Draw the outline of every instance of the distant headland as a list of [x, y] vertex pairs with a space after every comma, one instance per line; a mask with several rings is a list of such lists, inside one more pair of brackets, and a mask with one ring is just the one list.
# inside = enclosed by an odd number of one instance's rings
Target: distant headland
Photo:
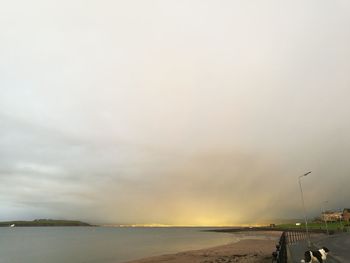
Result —
[[0, 222], [0, 227], [41, 227], [60, 226], [96, 226], [85, 222], [72, 220], [65, 220], [45, 219], [36, 219], [32, 221], [8, 221]]

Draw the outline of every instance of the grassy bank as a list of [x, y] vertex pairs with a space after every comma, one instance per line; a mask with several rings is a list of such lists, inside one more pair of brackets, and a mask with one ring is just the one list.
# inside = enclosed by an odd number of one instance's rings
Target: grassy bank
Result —
[[[341, 231], [347, 228], [349, 228], [349, 223], [347, 222], [327, 222], [327, 226], [329, 231]], [[298, 226], [294, 224], [284, 224], [276, 225], [275, 228], [277, 229], [286, 230], [284, 229], [293, 230], [301, 230], [301, 231], [305, 230], [305, 225], [303, 222], [302, 224]], [[311, 231], [316, 230], [321, 230], [326, 231], [326, 224], [323, 222], [310, 222], [309, 224], [308, 222], [308, 227]]]
[[[222, 232], [238, 232], [261, 231], [294, 231], [292, 230], [299, 231], [305, 231], [305, 224], [303, 223], [297, 226], [294, 222], [294, 224], [280, 224], [272, 226], [260, 227], [244, 227], [228, 229], [221, 229], [207, 230], [205, 231]], [[350, 231], [350, 224], [347, 222], [327, 222], [328, 230], [332, 233], [342, 231]], [[324, 222], [311, 222], [309, 223], [308, 224], [308, 228], [310, 232], [326, 232], [326, 226]]]

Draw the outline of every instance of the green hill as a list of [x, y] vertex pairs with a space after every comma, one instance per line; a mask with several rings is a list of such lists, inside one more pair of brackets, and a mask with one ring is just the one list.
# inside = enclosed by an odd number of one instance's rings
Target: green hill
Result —
[[10, 221], [0, 222], [0, 227], [8, 227], [12, 225], [14, 225], [17, 227], [32, 227], [39, 226], [37, 227], [48, 226], [94, 226], [92, 225], [84, 222], [71, 220], [64, 220], [44, 219], [36, 219], [32, 221]]

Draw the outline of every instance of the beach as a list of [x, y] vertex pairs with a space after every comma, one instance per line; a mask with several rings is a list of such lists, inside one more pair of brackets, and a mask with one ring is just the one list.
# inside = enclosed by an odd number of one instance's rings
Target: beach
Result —
[[227, 263], [231, 262], [240, 263], [263, 263], [271, 262], [272, 252], [275, 251], [275, 246], [282, 232], [278, 232], [266, 232], [262, 233], [266, 238], [255, 238], [253, 237], [241, 240], [237, 242], [216, 247], [187, 251], [173, 254], [169, 254], [125, 262], [126, 263]]

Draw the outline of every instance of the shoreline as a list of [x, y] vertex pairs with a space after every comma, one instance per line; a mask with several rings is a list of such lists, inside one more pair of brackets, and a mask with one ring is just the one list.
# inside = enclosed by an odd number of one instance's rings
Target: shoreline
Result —
[[242, 239], [236, 242], [218, 246], [196, 250], [192, 250], [175, 253], [143, 258], [124, 262], [122, 263], [228, 263], [232, 262], [241, 263], [270, 263], [272, 258], [272, 253], [276, 250], [275, 246], [280, 236], [281, 232], [273, 231], [265, 231], [261, 237], [257, 236], [242, 236]]

